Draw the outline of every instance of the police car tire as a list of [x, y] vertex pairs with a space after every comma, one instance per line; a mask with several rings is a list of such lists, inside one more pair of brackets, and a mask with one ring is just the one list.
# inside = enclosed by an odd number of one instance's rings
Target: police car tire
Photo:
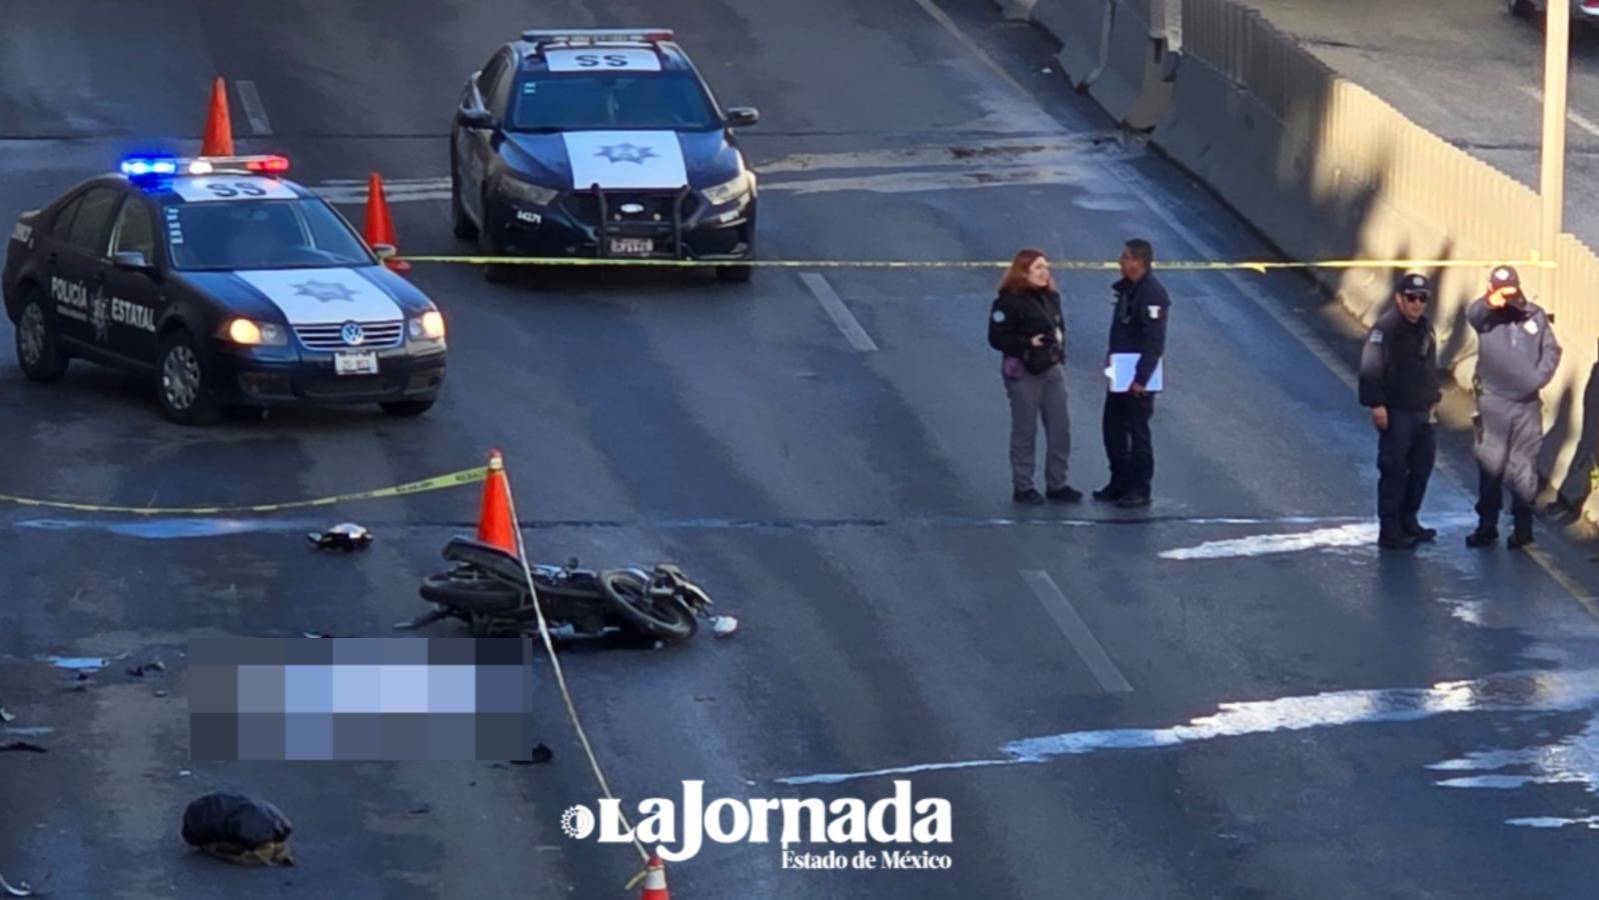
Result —
[[[28, 379], [39, 382], [45, 382], [59, 379], [67, 369], [70, 357], [61, 350], [57, 341], [53, 314], [43, 302], [37, 291], [27, 294], [15, 329], [17, 358], [19, 366]], [[23, 322], [28, 318], [30, 309], [36, 309], [42, 333], [39, 358], [31, 364], [26, 360], [23, 350]]]
[[476, 238], [478, 234], [478, 229], [468, 216], [460, 199], [460, 185], [452, 152], [451, 183], [451, 201], [450, 206], [451, 212], [452, 230], [455, 237], [464, 240], [470, 240]]
[[[506, 284], [512, 282], [516, 275], [514, 266], [491, 263], [486, 263], [483, 268], [483, 276], [486, 281], [493, 284]], [[494, 256], [500, 254], [487, 227], [479, 230], [478, 240], [481, 253], [486, 256]], [[480, 208], [483, 213], [486, 225], [489, 207], [486, 190]]]
[[429, 397], [424, 399], [380, 402], [379, 406], [386, 413], [393, 416], [410, 417], [422, 415], [434, 406], [437, 397]]
[[676, 601], [655, 602], [648, 596], [647, 585], [635, 573], [624, 570], [609, 570], [599, 574], [600, 586], [613, 614], [640, 633], [671, 643], [677, 643], [688, 639], [696, 633], [697, 625], [693, 614]]
[[738, 265], [736, 266], [716, 266], [716, 275], [720, 281], [730, 283], [747, 283], [753, 278], [754, 266]]
[[[179, 329], [163, 340], [158, 358], [155, 379], [156, 394], [164, 416], [177, 424], [191, 426], [207, 426], [217, 424], [223, 417], [224, 409], [210, 393], [207, 372], [200, 362], [201, 356], [197, 343], [189, 331]], [[186, 348], [195, 360], [200, 384], [193, 400], [187, 408], [178, 408], [170, 402], [164, 382], [164, 375], [169, 357], [181, 348]]]

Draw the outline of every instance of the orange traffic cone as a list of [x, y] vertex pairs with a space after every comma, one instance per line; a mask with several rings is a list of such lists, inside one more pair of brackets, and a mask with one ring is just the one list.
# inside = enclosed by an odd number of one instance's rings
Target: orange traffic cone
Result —
[[669, 900], [669, 895], [663, 863], [657, 856], [651, 855], [648, 862], [641, 896], [641, 900]]
[[512, 518], [509, 499], [509, 488], [502, 457], [498, 449], [490, 453], [477, 535], [477, 540], [500, 548], [514, 555], [518, 554], [515, 530], [516, 526]]
[[235, 154], [229, 110], [224, 79], [219, 76], [214, 80], [201, 151], [201, 156], [231, 156]]
[[[381, 244], [397, 248], [397, 240], [388, 203], [384, 190], [382, 176], [374, 171], [369, 177], [368, 196], [365, 224], [365, 234], [368, 245], [374, 247]], [[410, 267], [406, 261], [390, 258], [385, 260], [385, 264], [394, 271], [409, 271]]]

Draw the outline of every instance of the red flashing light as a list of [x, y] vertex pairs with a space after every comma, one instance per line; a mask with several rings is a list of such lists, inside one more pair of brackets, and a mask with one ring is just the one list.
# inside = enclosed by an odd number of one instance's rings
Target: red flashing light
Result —
[[280, 174], [289, 170], [289, 161], [286, 157], [274, 155], [249, 159], [246, 163], [247, 171], [269, 174]]

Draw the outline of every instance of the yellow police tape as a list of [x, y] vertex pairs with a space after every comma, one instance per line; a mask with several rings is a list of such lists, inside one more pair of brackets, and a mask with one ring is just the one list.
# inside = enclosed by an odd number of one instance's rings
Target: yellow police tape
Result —
[[[392, 258], [397, 261], [429, 264], [632, 267], [684, 268], [731, 267], [824, 269], [833, 268], [884, 269], [1005, 269], [1011, 264], [1009, 260], [785, 260], [711, 261], [619, 258], [513, 257], [423, 255]], [[1407, 259], [1368, 260], [1347, 259], [1308, 262], [1298, 261], [1166, 261], [1156, 262], [1161, 271], [1253, 271], [1261, 275], [1276, 270], [1346, 269], [1421, 269], [1488, 268], [1506, 265], [1528, 268], [1554, 269], [1557, 264], [1553, 260]], [[1115, 261], [1061, 260], [1051, 258], [1051, 267], [1058, 270], [1116, 270], [1119, 264]]]
[[478, 467], [394, 486], [326, 497], [277, 503], [231, 506], [177, 507], [139, 507], [93, 504], [32, 498], [0, 493], [0, 501], [22, 506], [87, 512], [131, 514], [145, 516], [170, 515], [207, 515], [274, 512], [294, 509], [329, 506], [341, 503], [411, 495], [472, 484], [485, 480], [489, 469], [485, 467]]

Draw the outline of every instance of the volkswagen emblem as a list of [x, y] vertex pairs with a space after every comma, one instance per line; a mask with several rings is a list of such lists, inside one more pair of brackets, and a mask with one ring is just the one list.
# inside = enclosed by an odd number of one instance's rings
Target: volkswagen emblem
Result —
[[630, 202], [622, 204], [619, 208], [624, 214], [635, 215], [644, 212], [644, 205], [637, 203]]
[[345, 322], [341, 329], [341, 337], [347, 346], [358, 346], [364, 343], [365, 337], [363, 328], [358, 322]]

